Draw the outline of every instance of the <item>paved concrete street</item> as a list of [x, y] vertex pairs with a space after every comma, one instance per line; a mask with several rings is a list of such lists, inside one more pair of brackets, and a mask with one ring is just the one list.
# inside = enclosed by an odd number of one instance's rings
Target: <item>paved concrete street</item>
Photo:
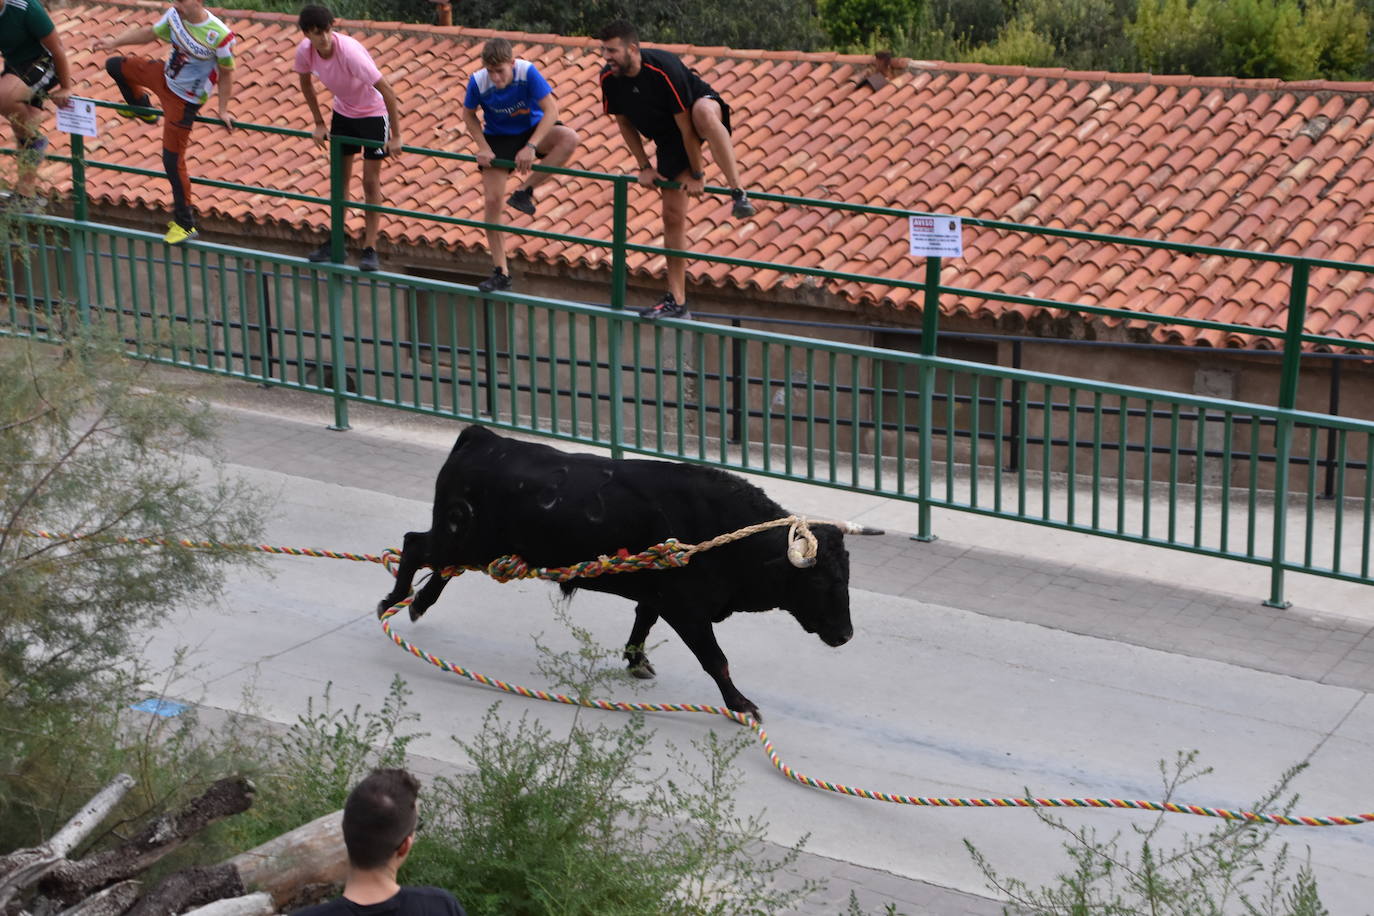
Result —
[[[786, 762], [810, 776], [870, 789], [923, 796], [1161, 797], [1157, 761], [1194, 748], [1215, 773], [1188, 785], [1177, 801], [1241, 809], [1261, 795], [1286, 767], [1308, 756], [1312, 766], [1297, 780], [1298, 813], [1329, 815], [1374, 811], [1374, 593], [1341, 583], [1291, 576], [1292, 609], [1266, 609], [1267, 573], [1262, 569], [952, 513], [936, 513], [936, 543], [912, 542], [915, 507], [772, 480], [759, 484], [790, 510], [886, 526], [886, 537], [850, 539], [855, 640], [830, 650], [782, 613], [734, 616], [716, 628], [736, 682], [762, 709], [771, 736]], [[175, 646], [192, 646], [198, 666], [175, 692], [212, 708], [238, 708], [250, 686], [258, 715], [287, 724], [329, 683], [340, 705], [376, 705], [396, 671], [408, 679], [428, 737], [411, 746], [432, 768], [463, 765], [453, 738], [469, 736], [492, 701], [557, 727], [570, 713], [562, 707], [498, 695], [403, 654], [380, 633], [372, 610], [391, 582], [376, 565], [286, 558], [268, 561], [273, 575], [240, 575], [222, 603], [172, 615], [148, 643], [148, 657], [165, 661]], [[427, 524], [433, 480], [459, 426], [395, 412], [354, 408], [351, 432], [328, 431], [329, 402], [286, 392], [215, 383], [226, 462], [278, 499], [270, 543], [374, 553]], [[916, 808], [871, 802], [806, 789], [781, 777], [757, 748], [740, 757], [739, 797], [767, 811], [771, 839], [786, 844], [810, 833], [802, 873], [831, 879], [831, 890], [800, 912], [839, 913], [852, 887], [873, 913], [890, 900], [906, 913], [999, 914], [962, 842], [970, 839], [1003, 872], [1039, 883], [1068, 865], [1057, 839], [1027, 811]], [[553, 618], [556, 590], [539, 582], [500, 584], [470, 573], [454, 583], [423, 622], [398, 628], [428, 651], [489, 675], [539, 688], [532, 634], [555, 648], [571, 643]], [[1297, 855], [1310, 848], [1325, 902], [1334, 914], [1363, 914], [1374, 908], [1374, 825], [1343, 828], [1284, 828]], [[657, 680], [625, 700], [718, 703], [716, 688], [666, 627], [654, 634]], [[623, 644], [633, 615], [622, 599], [583, 592], [569, 606], [572, 616], [609, 646]], [[659, 741], [684, 748], [709, 729], [734, 727], [699, 715], [651, 715]], [[1066, 821], [1111, 832], [1150, 822], [1143, 812], [1060, 812]], [[1220, 821], [1171, 814], [1163, 834], [1169, 842], [1208, 831]]]

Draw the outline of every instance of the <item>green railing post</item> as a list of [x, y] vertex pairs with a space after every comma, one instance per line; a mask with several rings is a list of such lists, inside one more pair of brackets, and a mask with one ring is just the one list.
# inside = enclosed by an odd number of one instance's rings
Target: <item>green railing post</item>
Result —
[[[1271, 559], [1270, 594], [1264, 605], [1283, 609], [1291, 605], [1284, 599], [1284, 570], [1289, 476], [1294, 422], [1290, 414], [1278, 416], [1275, 428], [1275, 468], [1273, 510], [1273, 542]], [[1278, 407], [1285, 412], [1296, 409], [1301, 362], [1310, 267], [1307, 261], [1298, 261], [1292, 268], [1289, 308], [1285, 337]]]
[[622, 378], [623, 358], [622, 354], [624, 313], [627, 294], [628, 187], [631, 179], [627, 176], [616, 179], [613, 186], [612, 266], [610, 304], [613, 311], [608, 330], [608, 353], [609, 381], [611, 455], [615, 458], [623, 458], [623, 419], [622, 414], [623, 382]]
[[[933, 448], [931, 433], [933, 422], [933, 402], [936, 373], [933, 364], [923, 363], [920, 370], [919, 424], [920, 436], [918, 452], [919, 474], [918, 531], [911, 539], [926, 542], [938, 539], [932, 532], [931, 509], [932, 482], [931, 471]], [[940, 278], [942, 261], [940, 257], [931, 256], [926, 258], [922, 321], [921, 355], [932, 357], [937, 355], [938, 345]], [[952, 437], [952, 431], [947, 431], [947, 438]]]
[[[334, 393], [333, 397], [335, 418], [330, 430], [342, 431], [350, 428], [348, 413], [346, 356], [343, 328], [343, 280], [339, 269], [332, 269], [327, 277], [331, 371]], [[330, 189], [331, 261], [336, 265], [343, 264], [346, 258], [345, 218], [346, 214], [346, 177], [343, 159], [338, 150], [338, 139], [330, 137]]]
[[[73, 262], [73, 278], [77, 299], [79, 324], [84, 329], [89, 329], [91, 323], [90, 308], [89, 279], [87, 273], [87, 229], [83, 224], [71, 234]], [[86, 190], [84, 152], [84, 137], [79, 134], [71, 134], [72, 195], [74, 219], [84, 224], [88, 219], [88, 202]]]
[[88, 199], [86, 187], [84, 152], [84, 137], [79, 134], [71, 134], [71, 143], [72, 189], [73, 215], [75, 219], [83, 222], [88, 220]]

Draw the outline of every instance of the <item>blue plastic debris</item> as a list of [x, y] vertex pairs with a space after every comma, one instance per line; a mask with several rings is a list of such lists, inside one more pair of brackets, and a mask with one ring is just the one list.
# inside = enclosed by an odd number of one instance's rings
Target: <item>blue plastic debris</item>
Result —
[[179, 715], [187, 709], [187, 705], [160, 698], [149, 698], [133, 705], [129, 708], [139, 711], [143, 711], [163, 717], [173, 717]]

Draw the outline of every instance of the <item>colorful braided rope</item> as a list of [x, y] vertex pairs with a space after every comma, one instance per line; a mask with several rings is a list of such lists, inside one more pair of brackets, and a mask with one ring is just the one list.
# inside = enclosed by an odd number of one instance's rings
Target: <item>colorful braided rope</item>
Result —
[[[881, 792], [818, 779], [796, 771], [782, 760], [763, 726], [754, 717], [718, 706], [695, 704], [638, 703], [578, 698], [512, 684], [468, 669], [427, 652], [392, 630], [390, 619], [413, 602], [411, 596], [388, 608], [379, 618], [384, 632], [398, 647], [436, 667], [492, 688], [527, 698], [610, 711], [687, 712], [722, 716], [753, 729], [774, 767], [788, 779], [811, 788], [863, 799], [913, 806], [961, 808], [1069, 808], [1133, 810], [1185, 814], [1282, 826], [1354, 826], [1374, 822], [1374, 813], [1324, 816], [1286, 815], [1164, 802], [1105, 798], [1052, 798], [1028, 797], [960, 798], [925, 797]], [[563, 581], [572, 578], [685, 565], [695, 551], [672, 539], [634, 555], [619, 555], [556, 568], [531, 568], [518, 556], [501, 557], [484, 567], [447, 567], [439, 575], [457, 576], [467, 569], [479, 570], [502, 582], [521, 577]], [[253, 550], [270, 554], [379, 563], [395, 576], [399, 553], [391, 548], [378, 555], [318, 549], [144, 538], [100, 537], [104, 540], [148, 546], [172, 546], [205, 549]], [[32, 530], [21, 530], [24, 535], [62, 541], [87, 539]]]

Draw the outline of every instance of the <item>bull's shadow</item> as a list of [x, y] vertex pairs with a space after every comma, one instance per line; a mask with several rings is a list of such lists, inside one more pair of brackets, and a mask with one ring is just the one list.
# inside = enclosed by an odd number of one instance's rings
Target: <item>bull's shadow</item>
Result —
[[[653, 460], [613, 459], [559, 450], [498, 435], [482, 426], [470, 426], [461, 433], [438, 476], [430, 531], [406, 533], [394, 589], [379, 605], [378, 614], [409, 596], [415, 574], [423, 567], [485, 566], [501, 556], [516, 554], [532, 567], [560, 567], [626, 550], [632, 554], [671, 538], [693, 545], [750, 526], [786, 517], [788, 513], [758, 488], [735, 474], [702, 466]], [[808, 631], [832, 647], [845, 644], [853, 635], [849, 609], [849, 561], [839, 526], [817, 523], [812, 530], [818, 542], [814, 565], [797, 565], [789, 559], [787, 528], [771, 528], [694, 555], [687, 566], [604, 575], [560, 584], [567, 596], [582, 588], [618, 595], [636, 602], [635, 618], [624, 655], [632, 674], [654, 675], [643, 649], [654, 624], [661, 618], [674, 629], [716, 683], [728, 708], [761, 718], [756, 706], [735, 687], [712, 626], [738, 611], [787, 610]], [[432, 574], [410, 605], [411, 620], [418, 619], [436, 602], [448, 579]], [[881, 533], [851, 525], [852, 533]]]

